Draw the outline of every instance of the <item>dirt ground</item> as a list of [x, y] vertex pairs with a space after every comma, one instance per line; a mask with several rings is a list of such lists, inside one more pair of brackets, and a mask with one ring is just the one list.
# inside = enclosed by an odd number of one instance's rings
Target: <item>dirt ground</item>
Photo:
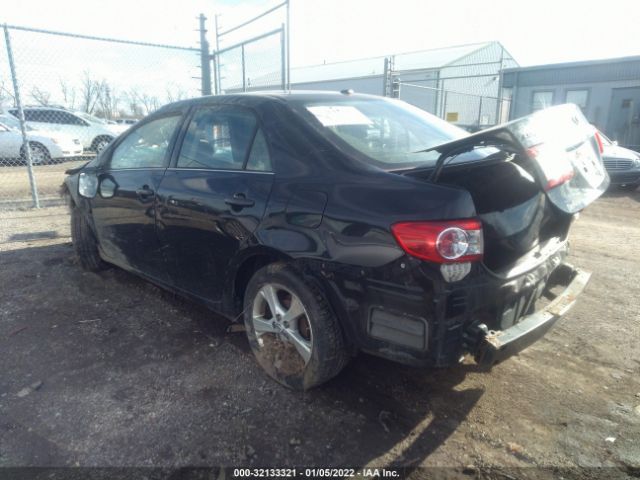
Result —
[[640, 190], [633, 193], [610, 193], [588, 208], [573, 227], [571, 262], [594, 273], [590, 284], [574, 309], [544, 339], [488, 372], [481, 372], [470, 362], [451, 369], [435, 371], [409, 368], [365, 355], [355, 358], [340, 376], [323, 387], [303, 394], [288, 391], [268, 379], [257, 366], [243, 333], [226, 333], [227, 323], [205, 309], [175, 297], [115, 267], [99, 275], [82, 272], [75, 260], [70, 242], [67, 212], [62, 208], [0, 213], [0, 466], [285, 466], [373, 466], [448, 467], [440, 470], [413, 470], [427, 479], [431, 471], [450, 478], [640, 478]]
[[[32, 206], [31, 188], [26, 165], [14, 165], [0, 162], [0, 210], [4, 210], [6, 206]], [[52, 201], [59, 203], [59, 189], [65, 177], [65, 170], [80, 166], [94, 157], [88, 156], [66, 160], [61, 163], [57, 163], [33, 166], [34, 177], [40, 200], [45, 206]]]

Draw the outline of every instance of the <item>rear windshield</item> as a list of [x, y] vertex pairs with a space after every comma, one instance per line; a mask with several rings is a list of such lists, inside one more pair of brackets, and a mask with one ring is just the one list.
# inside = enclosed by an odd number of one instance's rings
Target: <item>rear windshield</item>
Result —
[[434, 165], [439, 155], [436, 151], [422, 152], [422, 150], [466, 136], [467, 132], [405, 102], [389, 99], [347, 98], [343, 100], [310, 101], [298, 105], [296, 109], [311, 121], [321, 133], [338, 146], [356, 150], [365, 161], [378, 167], [388, 170]]

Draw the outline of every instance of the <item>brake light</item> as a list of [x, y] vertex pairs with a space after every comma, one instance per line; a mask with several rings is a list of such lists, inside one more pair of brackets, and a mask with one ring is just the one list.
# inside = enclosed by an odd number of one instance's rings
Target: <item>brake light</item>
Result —
[[573, 178], [575, 173], [573, 170], [563, 174], [558, 177], [549, 180], [545, 186], [545, 191], [548, 191], [554, 188], [567, 182]]
[[443, 222], [403, 222], [392, 225], [391, 230], [401, 248], [408, 254], [421, 259], [437, 263], [465, 262], [481, 260], [483, 253], [483, 247], [482, 224], [477, 220], [459, 220]]
[[568, 158], [560, 158], [548, 150], [543, 143], [535, 146], [528, 148], [526, 152], [529, 157], [535, 159], [542, 170], [546, 181], [544, 185], [544, 190], [548, 191], [569, 181], [574, 177], [575, 173], [574, 167]]
[[604, 149], [602, 140], [599, 130], [598, 132], [596, 129], [595, 136], [598, 146], [600, 154], [602, 154], [604, 153]]

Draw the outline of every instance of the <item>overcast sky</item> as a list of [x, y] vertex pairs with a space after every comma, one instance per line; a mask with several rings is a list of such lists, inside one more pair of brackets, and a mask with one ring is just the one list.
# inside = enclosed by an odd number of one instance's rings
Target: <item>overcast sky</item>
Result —
[[[525, 65], [614, 57], [640, 54], [640, 0], [576, 1], [548, 0], [525, 1], [521, 0], [395, 0], [391, 1], [361, 0], [291, 0], [291, 51], [292, 67], [306, 65], [491, 40], [501, 41], [520, 64]], [[222, 13], [221, 25], [227, 27], [278, 2], [271, 0], [40, 0], [3, 1], [3, 7], [0, 11], [0, 22], [73, 32], [193, 46], [197, 44], [196, 15], [201, 12], [212, 18], [214, 13]], [[278, 26], [284, 20], [283, 16], [273, 15], [269, 21], [242, 35], [251, 35], [262, 29]], [[227, 45], [238, 39], [228, 36]]]

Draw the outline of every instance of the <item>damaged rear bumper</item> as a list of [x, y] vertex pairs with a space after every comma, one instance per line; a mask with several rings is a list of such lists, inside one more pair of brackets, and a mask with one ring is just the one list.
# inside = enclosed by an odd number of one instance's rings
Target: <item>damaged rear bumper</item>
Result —
[[[475, 353], [475, 359], [480, 365], [490, 366], [518, 353], [542, 337], [555, 323], [559, 319], [571, 309], [577, 298], [587, 285], [591, 274], [576, 268], [564, 262], [553, 273], [545, 289], [545, 296], [552, 300], [541, 309], [529, 315], [524, 316], [519, 322], [504, 330], [495, 331], [489, 330], [484, 326], [479, 326], [484, 333]], [[554, 295], [551, 290], [555, 287], [565, 287], [561, 293]]]

